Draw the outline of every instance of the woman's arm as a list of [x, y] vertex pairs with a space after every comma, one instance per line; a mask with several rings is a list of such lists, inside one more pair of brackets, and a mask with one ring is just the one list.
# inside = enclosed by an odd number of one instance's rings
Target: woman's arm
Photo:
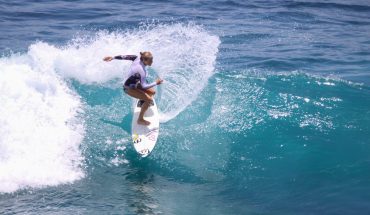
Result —
[[146, 74], [144, 70], [143, 72], [142, 68], [140, 71], [139, 69], [140, 79], [140, 84], [142, 89], [148, 89], [154, 87], [154, 86], [162, 84], [163, 80], [159, 78], [157, 78], [157, 80], [151, 83], [147, 83], [146, 80]]
[[116, 56], [112, 59], [125, 60], [129, 60], [133, 61], [138, 57], [135, 55], [120, 55]]
[[109, 56], [105, 57], [103, 60], [107, 62], [114, 60], [112, 59], [125, 60], [129, 60], [133, 61], [138, 57], [135, 55], [118, 55], [113, 57]]
[[141, 67], [139, 70], [138, 68], [138, 72], [140, 75], [140, 85], [142, 89], [147, 89], [155, 86], [158, 84], [155, 82], [153, 82], [149, 84], [146, 81], [146, 73]]

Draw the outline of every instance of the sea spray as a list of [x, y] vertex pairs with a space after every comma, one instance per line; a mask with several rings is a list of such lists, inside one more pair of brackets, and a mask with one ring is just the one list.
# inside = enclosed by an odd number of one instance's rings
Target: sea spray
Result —
[[82, 120], [78, 118], [78, 114], [81, 110], [81, 104], [79, 96], [75, 95], [45, 61], [37, 61], [37, 57], [31, 50], [24, 55], [0, 59], [0, 168], [0, 192], [10, 192], [29, 187], [43, 187], [49, 185], [72, 182], [84, 176], [82, 166], [83, 158], [79, 150], [79, 145], [82, 141], [84, 132]]

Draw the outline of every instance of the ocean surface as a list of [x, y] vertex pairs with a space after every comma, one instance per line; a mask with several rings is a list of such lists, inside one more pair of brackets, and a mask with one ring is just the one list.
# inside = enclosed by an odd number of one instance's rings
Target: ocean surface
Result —
[[[0, 214], [213, 214], [370, 214], [370, 0], [292, 1], [233, 1], [229, 0], [181, 1], [121, 1], [115, 0], [93, 1], [0, 0]], [[157, 88], [156, 99], [160, 114], [160, 137], [154, 150], [148, 158], [142, 159], [135, 153], [131, 140], [132, 100], [121, 91], [123, 78], [130, 65], [128, 61], [102, 62], [104, 56], [124, 54], [139, 54], [140, 51], [151, 51], [154, 56], [153, 66], [149, 68], [150, 81], [159, 76], [166, 81]]]

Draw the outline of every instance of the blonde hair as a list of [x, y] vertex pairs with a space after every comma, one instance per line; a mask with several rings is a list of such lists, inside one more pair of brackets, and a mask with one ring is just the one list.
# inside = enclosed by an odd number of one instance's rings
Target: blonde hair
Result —
[[145, 52], [140, 52], [140, 60], [147, 59], [148, 58], [152, 58], [153, 57], [151, 52], [147, 51], [143, 51]]

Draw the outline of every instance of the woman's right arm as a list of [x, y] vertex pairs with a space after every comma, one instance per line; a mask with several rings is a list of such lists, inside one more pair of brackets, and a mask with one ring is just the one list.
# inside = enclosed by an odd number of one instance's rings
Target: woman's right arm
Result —
[[103, 60], [107, 62], [114, 60], [112, 59], [125, 60], [129, 60], [133, 61], [138, 57], [135, 55], [118, 55], [113, 57], [109, 56], [105, 57]]

